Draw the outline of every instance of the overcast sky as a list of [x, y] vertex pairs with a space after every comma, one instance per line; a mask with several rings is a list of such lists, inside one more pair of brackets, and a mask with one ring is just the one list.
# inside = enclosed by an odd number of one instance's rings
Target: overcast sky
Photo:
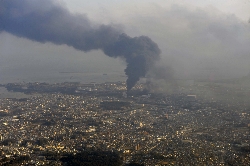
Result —
[[[183, 76], [189, 79], [195, 75], [204, 75], [207, 77], [238, 76], [243, 76], [250, 73], [250, 1], [246, 0], [190, 0], [186, 1], [182, 0], [145, 0], [141, 1], [129, 0], [124, 1], [120, 0], [97, 0], [93, 1], [81, 0], [56, 0], [57, 3], [64, 6], [73, 13], [84, 14], [92, 21], [98, 24], [112, 24], [120, 27], [129, 35], [133, 37], [143, 35], [148, 36], [156, 43], [162, 51], [161, 56], [162, 57], [161, 64], [172, 67], [176, 76]], [[22, 38], [19, 38], [5, 32], [0, 33], [0, 81], [5, 79], [6, 75], [30, 75], [43, 76], [50, 73], [64, 71], [93, 73], [97, 72], [106, 73], [110, 73], [115, 72], [122, 73], [126, 65], [122, 60], [110, 58], [100, 51], [91, 51], [86, 53], [76, 50], [71, 47], [64, 45], [55, 45], [51, 43], [45, 43], [43, 44]]]

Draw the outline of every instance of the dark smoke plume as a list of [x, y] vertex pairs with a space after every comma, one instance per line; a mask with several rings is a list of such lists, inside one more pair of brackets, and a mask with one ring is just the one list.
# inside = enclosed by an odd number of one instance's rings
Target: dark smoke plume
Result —
[[101, 49], [107, 55], [111, 57], [120, 57], [126, 60], [127, 66], [125, 70], [127, 77], [127, 90], [131, 89], [141, 77], [144, 77], [149, 69], [159, 57], [160, 51], [156, 43], [153, 42], [149, 37], [143, 36], [133, 38], [121, 32], [121, 30], [109, 25], [97, 25], [91, 22], [86, 16], [73, 14], [63, 7], [52, 0], [2, 0], [0, 3], [0, 32], [5, 31], [19, 37], [27, 38], [31, 40], [43, 43], [47, 42], [51, 42], [58, 45], [63, 44], [74, 47], [74, 48], [85, 52], [97, 49]]

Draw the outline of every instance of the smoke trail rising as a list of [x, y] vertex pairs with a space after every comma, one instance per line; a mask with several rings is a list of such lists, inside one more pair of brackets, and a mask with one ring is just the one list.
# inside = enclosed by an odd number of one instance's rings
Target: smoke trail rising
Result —
[[127, 76], [127, 90], [129, 91], [136, 83], [140, 78], [145, 76], [147, 72], [157, 59], [159, 59], [160, 50], [156, 44], [149, 37], [143, 36], [131, 38], [119, 29], [109, 25], [97, 25], [89, 20], [86, 16], [74, 14], [70, 13], [67, 9], [60, 5], [56, 4], [56, 2], [52, 0], [2, 0], [0, 3], [0, 32], [5, 31], [19, 37], [25, 38], [42, 43], [51, 42], [58, 45], [65, 44], [79, 50], [86, 52], [98, 49], [102, 50], [107, 56], [117, 58], [115, 57], [120, 57], [126, 61], [127, 65], [126, 69], [124, 70]]

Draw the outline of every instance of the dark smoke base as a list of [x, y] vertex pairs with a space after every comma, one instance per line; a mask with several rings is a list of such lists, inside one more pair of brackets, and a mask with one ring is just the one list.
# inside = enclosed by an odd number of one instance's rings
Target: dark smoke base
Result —
[[149, 37], [143, 36], [132, 38], [125, 34], [115, 27], [107, 25], [102, 25], [96, 26], [86, 17], [82, 15], [76, 15], [71, 13], [60, 5], [56, 4], [54, 0], [2, 0], [0, 3], [0, 32], [5, 31], [19, 37], [23, 37], [35, 41], [43, 43], [47, 42], [51, 42], [58, 45], [63, 44], [74, 47], [76, 49], [86, 52], [93, 50], [100, 49], [109, 57], [120, 57], [126, 60], [127, 64], [125, 71], [127, 77], [127, 91], [131, 90], [132, 88], [140, 78], [145, 76], [149, 69], [153, 66], [155, 61], [159, 59], [160, 50], [156, 44]]

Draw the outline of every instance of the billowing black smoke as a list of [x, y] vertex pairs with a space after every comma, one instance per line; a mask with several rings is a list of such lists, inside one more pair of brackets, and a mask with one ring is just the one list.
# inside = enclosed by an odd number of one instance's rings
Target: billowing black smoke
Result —
[[70, 13], [69, 11], [60, 5], [56, 4], [54, 0], [0, 0], [0, 32], [5, 31], [14, 35], [43, 43], [47, 42], [51, 42], [55, 44], [65, 44], [74, 48], [85, 52], [96, 49], [101, 49], [107, 55], [111, 57], [120, 57], [126, 60], [127, 64], [125, 71], [127, 77], [127, 90], [131, 89], [141, 77], [144, 77], [149, 69], [159, 57], [160, 51], [156, 43], [153, 42], [149, 37], [143, 36], [132, 38], [123, 33], [119, 29], [109, 25], [97, 25], [91, 22], [88, 18], [83, 15], [78, 15]]

